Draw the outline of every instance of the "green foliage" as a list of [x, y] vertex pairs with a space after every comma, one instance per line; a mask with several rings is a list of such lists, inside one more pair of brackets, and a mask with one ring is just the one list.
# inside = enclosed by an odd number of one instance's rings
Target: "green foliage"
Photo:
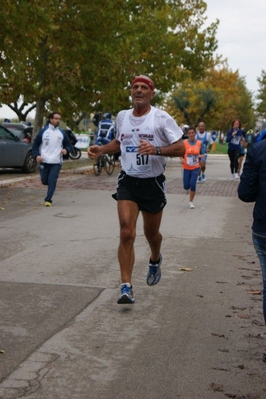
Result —
[[161, 100], [162, 94], [168, 92], [177, 81], [181, 81], [190, 73], [199, 78], [203, 75], [205, 70], [213, 63], [212, 56], [217, 47], [215, 36], [218, 22], [204, 29], [206, 3], [201, 0], [171, 0], [126, 0], [107, 1], [99, 0], [63, 0], [55, 2], [50, 0], [19, 0], [15, 2], [7, 0], [1, 12], [2, 20], [0, 31], [2, 40], [0, 44], [1, 63], [0, 68], [0, 101], [6, 104], [15, 103], [22, 94], [25, 102], [37, 104], [37, 113], [40, 120], [45, 108], [62, 111], [64, 119], [70, 122], [82, 113], [90, 113], [94, 111], [109, 110], [116, 114], [120, 109], [130, 105], [128, 88], [132, 78], [138, 74], [147, 74], [153, 78], [159, 93], [157, 101]]
[[179, 124], [197, 125], [199, 121], [204, 120], [208, 130], [216, 130], [226, 132], [229, 128], [230, 124], [233, 119], [241, 119], [243, 127], [248, 128], [255, 125], [255, 117], [254, 106], [251, 92], [246, 88], [245, 79], [239, 76], [237, 72], [233, 72], [226, 66], [219, 65], [208, 70], [205, 77], [197, 80], [193, 78], [189, 77], [183, 82], [177, 85], [176, 89], [173, 90], [172, 95], [168, 100], [166, 104], [166, 109], [175, 117]]
[[260, 116], [264, 118], [262, 119], [266, 119], [266, 71], [264, 70], [262, 70], [261, 77], [260, 77], [257, 79], [259, 83], [259, 89], [257, 98], [258, 100], [257, 110]]
[[[228, 146], [227, 143], [223, 143], [223, 144], [216, 142], [216, 149], [214, 152], [213, 148], [210, 153], [213, 154], [227, 154], [228, 150]], [[217, 140], [218, 142], [218, 139]]]
[[240, 77], [237, 83], [237, 89], [240, 96], [240, 101], [236, 103], [236, 108], [235, 106], [237, 118], [241, 120], [243, 129], [247, 131], [250, 127], [255, 128], [256, 119], [255, 110], [254, 99], [253, 101], [252, 93], [247, 89], [245, 79], [246, 78]]

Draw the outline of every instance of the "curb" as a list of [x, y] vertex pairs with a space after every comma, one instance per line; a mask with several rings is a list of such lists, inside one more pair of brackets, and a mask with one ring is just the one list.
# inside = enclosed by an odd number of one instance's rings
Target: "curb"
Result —
[[[6, 188], [12, 186], [13, 186], [17, 183], [28, 180], [33, 179], [39, 178], [39, 174], [37, 173], [34, 175], [30, 175], [8, 179], [1, 181], [0, 182], [0, 188]], [[61, 169], [60, 174], [76, 174], [83, 173], [87, 171], [90, 173], [93, 173], [93, 167], [91, 166], [85, 166], [87, 167], [82, 167], [74, 169], [70, 169], [62, 170]]]
[[[13, 179], [9, 179], [2, 181], [0, 181], [0, 189], [3, 188], [7, 188], [13, 186], [17, 183], [27, 180], [39, 178], [39, 174], [37, 173], [34, 175], [18, 177], [17, 177]], [[65, 175], [70, 174], [92, 174], [94, 173], [92, 164], [91, 166], [86, 166], [77, 168], [61, 170], [60, 173], [61, 174]], [[115, 166], [115, 170], [118, 166], [120, 169], [120, 163], [119, 163]]]
[[[39, 177], [39, 173], [35, 175], [25, 176], [8, 179], [1, 181], [0, 179], [0, 188], [7, 188], [14, 185], [19, 182]], [[87, 172], [89, 174], [93, 174], [93, 167], [91, 164], [90, 166], [86, 166], [70, 169], [62, 169], [59, 174], [82, 174]], [[209, 157], [226, 157], [227, 159], [228, 155], [226, 154], [208, 154]], [[118, 163], [115, 167], [115, 168], [120, 167], [120, 163]], [[174, 160], [173, 157], [172, 160]]]

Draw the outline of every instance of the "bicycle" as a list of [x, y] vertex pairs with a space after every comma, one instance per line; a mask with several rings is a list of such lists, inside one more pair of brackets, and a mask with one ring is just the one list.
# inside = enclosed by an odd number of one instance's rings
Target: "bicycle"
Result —
[[97, 177], [98, 176], [100, 175], [103, 168], [104, 168], [107, 174], [110, 175], [113, 173], [115, 166], [115, 162], [113, 153], [112, 155], [106, 154], [102, 154], [98, 159], [94, 161], [93, 167], [94, 173]]

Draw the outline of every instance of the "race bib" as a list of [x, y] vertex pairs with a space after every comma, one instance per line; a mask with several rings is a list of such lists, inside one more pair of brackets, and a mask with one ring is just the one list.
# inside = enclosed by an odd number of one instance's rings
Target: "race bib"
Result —
[[241, 137], [242, 136], [235, 136], [231, 139], [231, 143], [234, 144], [238, 145], [240, 143]]
[[194, 166], [198, 164], [198, 157], [199, 156], [190, 154], [188, 155], [187, 156], [187, 164], [190, 166]]
[[125, 170], [127, 174], [134, 174], [136, 173], [140, 175], [143, 173], [147, 174], [145, 173], [151, 172], [151, 160], [149, 155], [145, 155], [141, 154], [138, 153], [138, 146], [127, 146], [125, 147], [126, 153], [126, 166]]

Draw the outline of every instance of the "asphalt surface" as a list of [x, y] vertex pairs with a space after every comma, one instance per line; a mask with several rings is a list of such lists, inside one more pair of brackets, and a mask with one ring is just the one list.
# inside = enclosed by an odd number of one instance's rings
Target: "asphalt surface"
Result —
[[0, 398], [57, 399], [151, 399], [211, 399], [215, 398], [262, 399], [266, 397], [266, 364], [261, 361], [265, 348], [265, 327], [263, 322], [260, 266], [251, 242], [252, 204], [245, 204], [237, 199], [237, 181], [230, 181], [229, 161], [226, 156], [209, 156], [207, 170], [207, 181], [197, 187], [194, 210], [188, 209], [188, 197], [182, 188], [181, 169], [178, 161], [169, 159], [166, 170], [168, 203], [164, 211], [161, 231], [163, 235], [162, 252], [163, 256], [162, 279], [156, 287], [148, 287], [145, 282], [149, 250], [143, 234], [141, 214], [138, 221], [135, 249], [136, 259], [133, 274], [135, 305], [117, 305], [116, 301], [119, 293], [120, 277], [117, 255], [119, 233], [115, 201], [110, 197], [115, 190], [118, 167], [112, 176], [93, 176], [90, 166], [61, 173], [52, 208], [44, 208], [45, 187], [41, 185], [38, 174], [27, 176], [17, 172], [0, 171], [0, 311]]

